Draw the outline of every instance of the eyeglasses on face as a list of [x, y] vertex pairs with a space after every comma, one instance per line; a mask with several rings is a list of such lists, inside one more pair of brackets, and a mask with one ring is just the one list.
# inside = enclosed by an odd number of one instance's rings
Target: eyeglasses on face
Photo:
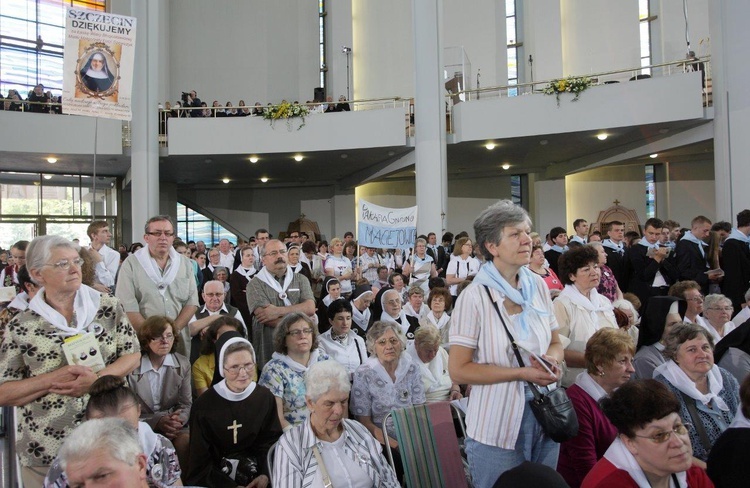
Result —
[[53, 267], [62, 270], [69, 270], [72, 265], [74, 265], [80, 269], [85, 261], [81, 258], [77, 258], [72, 260], [64, 259], [56, 263], [48, 264], [43, 265], [46, 266]]
[[145, 233], [148, 235], [155, 237], [160, 237], [164, 236], [168, 237], [172, 237], [176, 234], [172, 231], [152, 231]]
[[240, 374], [241, 369], [248, 373], [252, 373], [254, 366], [255, 368], [255, 363], [251, 362], [244, 364], [239, 365], [235, 365], [228, 367], [224, 367], [224, 369], [234, 375]]
[[267, 252], [264, 254], [264, 258], [266, 256], [275, 257], [279, 255], [285, 255], [287, 254], [287, 250], [285, 249], [281, 249], [283, 250], [276, 250]]
[[728, 306], [724, 307], [712, 307], [708, 309], [711, 310], [730, 312], [730, 314], [733, 310], [733, 307], [731, 306]]
[[388, 300], [384, 301], [384, 304], [391, 305], [399, 305], [401, 304], [401, 300], [397, 299], [390, 299], [392, 300]]
[[223, 298], [225, 295], [224, 291], [219, 293], [204, 293], [206, 297], [211, 298]]
[[690, 301], [698, 303], [703, 302], [705, 297], [702, 295], [698, 295], [700, 296], [690, 298], [686, 298], [686, 301]]
[[170, 333], [159, 337], [155, 337], [151, 339], [151, 342], [169, 342], [174, 340], [174, 335]]
[[313, 332], [312, 328], [304, 328], [306, 329], [302, 329], [292, 330], [287, 333], [288, 336], [298, 337], [301, 335], [311, 335]]
[[680, 424], [676, 426], [671, 430], [661, 432], [648, 436], [638, 435], [634, 435], [637, 437], [649, 439], [654, 443], [661, 444], [667, 442], [670, 438], [672, 434], [680, 435], [684, 435], [688, 433], [688, 429], [692, 427], [692, 424], [685, 423], [687, 424]]
[[395, 338], [387, 339], [383, 338], [376, 341], [376, 344], [382, 347], [383, 347], [389, 344], [395, 346], [401, 343], [400, 339], [393, 337]]

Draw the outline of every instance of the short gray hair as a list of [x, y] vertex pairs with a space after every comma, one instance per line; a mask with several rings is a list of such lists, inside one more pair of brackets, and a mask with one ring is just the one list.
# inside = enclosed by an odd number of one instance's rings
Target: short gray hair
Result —
[[146, 235], [149, 231], [149, 227], [151, 223], [165, 221], [170, 223], [174, 232], [175, 226], [171, 216], [167, 215], [158, 215], [152, 217], [148, 219], [144, 227], [144, 232]]
[[640, 321], [640, 317], [634, 305], [630, 301], [623, 299], [619, 299], [612, 302], [613, 307], [622, 310], [628, 310], [632, 312], [633, 316], [631, 324], [632, 325], [638, 324]]
[[305, 375], [305, 379], [306, 397], [315, 402], [323, 395], [333, 390], [348, 394], [351, 389], [351, 385], [349, 381], [349, 375], [343, 365], [334, 360], [317, 361], [309, 367]]
[[375, 354], [375, 344], [379, 338], [389, 330], [393, 330], [399, 340], [402, 344], [404, 350], [407, 344], [407, 339], [398, 323], [389, 321], [376, 321], [369, 328], [366, 335], [366, 343], [368, 352], [371, 354]]
[[665, 342], [665, 348], [663, 352], [664, 356], [672, 360], [675, 360], [679, 347], [684, 343], [690, 340], [696, 339], [699, 335], [703, 335], [707, 339], [713, 351], [714, 345], [714, 340], [710, 333], [703, 327], [695, 324], [680, 323], [674, 325], [667, 335]]
[[715, 307], [723, 302], [732, 305], [731, 300], [722, 294], [708, 294], [704, 299], [703, 303], [704, 309], [709, 309]]
[[206, 282], [205, 282], [203, 286], [203, 292], [204, 294], [206, 289], [209, 284], [216, 284], [221, 288], [221, 292], [224, 293], [224, 284], [221, 282], [217, 280], [211, 280]]
[[59, 451], [58, 456], [61, 468], [65, 471], [69, 463], [90, 457], [97, 453], [104, 451], [117, 460], [133, 466], [139, 454], [144, 454], [139, 442], [137, 430], [126, 421], [119, 418], [110, 417], [99, 419], [91, 419], [81, 424], [68, 435]]
[[531, 226], [532, 221], [525, 209], [515, 204], [510, 200], [501, 200], [485, 209], [477, 218], [474, 223], [474, 231], [477, 244], [486, 261], [490, 262], [494, 259], [492, 255], [486, 248], [486, 243], [498, 244], [502, 237], [502, 231], [507, 226], [521, 223], [525, 223]]
[[[55, 235], [46, 235], [37, 237], [30, 243], [26, 250], [26, 266], [29, 272], [41, 269], [50, 260], [53, 249], [60, 248], [68, 248], [78, 253], [78, 247], [66, 238]], [[35, 284], [39, 284], [32, 277], [31, 279]]]
[[603, 249], [604, 247], [601, 242], [597, 241], [591, 241], [593, 242], [589, 242], [587, 245], [598, 250], [598, 248], [602, 248]]
[[440, 345], [442, 341], [442, 337], [439, 330], [433, 324], [427, 324], [418, 328], [414, 335], [414, 344], [416, 348], [423, 345]]

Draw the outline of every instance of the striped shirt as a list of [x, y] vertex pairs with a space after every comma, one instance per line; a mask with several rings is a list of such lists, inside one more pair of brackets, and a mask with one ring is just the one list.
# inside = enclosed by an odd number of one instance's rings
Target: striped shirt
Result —
[[[507, 335], [483, 285], [474, 282], [462, 292], [451, 317], [450, 344], [474, 349], [474, 362], [478, 364], [492, 364], [506, 368], [518, 366]], [[521, 425], [524, 408], [524, 381], [515, 381], [484, 385], [473, 385], [467, 412], [467, 433], [472, 439], [484, 444], [514, 450]], [[530, 334], [521, 341], [520, 326], [517, 322], [517, 315], [511, 316], [503, 306], [505, 296], [497, 290], [490, 289], [491, 296], [498, 304], [504, 319], [515, 339], [525, 347], [539, 355], [546, 353], [551, 341], [551, 332], [558, 329], [548, 289], [540, 276], [534, 276], [536, 291], [533, 304], [536, 309], [548, 311], [548, 316], [538, 317], [533, 313], [528, 317]]]
[[[273, 469], [273, 486], [310, 488], [318, 476], [318, 463], [312, 449], [317, 440], [308, 420], [286, 432], [279, 440], [276, 446]], [[343, 419], [345, 441], [343, 450], [349, 459], [360, 466], [372, 480], [374, 487], [393, 488], [401, 487], [395, 473], [385, 459], [382, 453], [381, 446], [363, 425], [353, 420]], [[327, 470], [331, 476], [336, 467], [327, 467]]]

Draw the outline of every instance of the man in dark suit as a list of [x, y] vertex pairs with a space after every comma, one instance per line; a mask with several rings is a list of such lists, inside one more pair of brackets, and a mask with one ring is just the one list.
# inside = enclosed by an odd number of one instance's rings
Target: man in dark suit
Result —
[[559, 276], [558, 269], [558, 261], [563, 252], [567, 251], [568, 238], [566, 230], [561, 227], [554, 227], [550, 232], [550, 238], [554, 244], [549, 250], [544, 253], [545, 257], [549, 264], [551, 269]]
[[750, 210], [745, 209], [737, 214], [737, 227], [731, 231], [724, 243], [722, 250], [722, 267], [725, 273], [722, 283], [722, 293], [732, 300], [735, 314], [739, 312], [744, 301], [744, 295], [750, 285], [750, 236]]
[[196, 110], [191, 110], [191, 117], [201, 117], [202, 108], [202, 102], [197, 96], [197, 92], [193, 89], [187, 96], [185, 106], [196, 107]]
[[[626, 255], [628, 271], [630, 277], [628, 290], [636, 295], [645, 306], [649, 298], [653, 296], [666, 296], [670, 286], [678, 280], [678, 272], [670, 248], [658, 244], [664, 222], [656, 218], [651, 218], [646, 221], [644, 236], [637, 244], [630, 247]], [[643, 314], [643, 305], [639, 313]]]
[[697, 216], [691, 222], [691, 230], [686, 232], [685, 234], [676, 245], [676, 260], [680, 281], [687, 280], [692, 280], [697, 282], [701, 287], [701, 291], [704, 295], [708, 294], [709, 282], [719, 280], [717, 275], [710, 276], [705, 272], [711, 269], [706, 256], [708, 245], [705, 241], [709, 236], [712, 223], [709, 219], [704, 216]]
[[445, 260], [445, 247], [437, 245], [436, 239], [436, 235], [433, 231], [427, 234], [427, 246], [426, 253], [432, 257], [435, 264], [438, 275], [443, 271], [442, 264]]
[[621, 290], [628, 290], [628, 283], [626, 271], [624, 232], [625, 227], [622, 221], [611, 221], [607, 232], [608, 238], [602, 241], [602, 245], [607, 255], [607, 265], [612, 271], [616, 279]]

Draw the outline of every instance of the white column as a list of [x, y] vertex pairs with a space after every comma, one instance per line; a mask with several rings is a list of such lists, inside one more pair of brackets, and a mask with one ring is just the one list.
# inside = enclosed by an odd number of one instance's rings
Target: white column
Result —
[[132, 0], [132, 13], [137, 19], [137, 32], [132, 104], [133, 119], [131, 123], [131, 188], [132, 232], [133, 240], [139, 240], [143, 233], [143, 226], [149, 217], [159, 213], [159, 151], [158, 142], [159, 122], [158, 117], [159, 89], [161, 76], [160, 63], [168, 63], [168, 56], [160, 58], [160, 17], [168, 12], [169, 2], [156, 2], [144, 0]]
[[709, 3], [710, 30], [712, 51], [711, 64], [713, 105], [714, 109], [714, 163], [716, 198], [716, 218], [734, 222], [736, 213], [750, 207], [750, 195], [747, 190], [747, 183], [750, 179], [750, 165], [747, 161], [747, 156], [750, 152], [750, 138], [746, 137], [750, 130], [750, 93], [746, 88], [746, 80], [750, 78], [750, 64], [747, 63], [746, 48], [750, 39], [745, 24], [750, 15], [750, 3], [727, 0], [716, 0]]
[[433, 232], [441, 235], [447, 227], [447, 174], [445, 107], [446, 98], [444, 97], [442, 52], [443, 0], [412, 0], [412, 12], [414, 39], [415, 83], [416, 199], [419, 210], [418, 234]]

